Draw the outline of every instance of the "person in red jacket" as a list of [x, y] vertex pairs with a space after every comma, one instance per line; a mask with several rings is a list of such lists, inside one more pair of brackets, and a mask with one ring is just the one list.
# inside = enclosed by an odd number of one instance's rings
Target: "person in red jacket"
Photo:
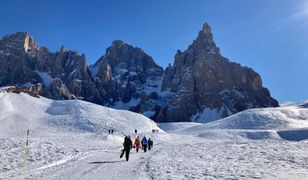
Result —
[[139, 136], [135, 139], [134, 143], [136, 150], [137, 154], [138, 153], [140, 146], [140, 141]]

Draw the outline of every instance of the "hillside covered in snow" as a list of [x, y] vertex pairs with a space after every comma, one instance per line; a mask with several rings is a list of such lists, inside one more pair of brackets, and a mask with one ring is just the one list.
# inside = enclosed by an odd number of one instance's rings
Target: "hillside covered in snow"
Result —
[[17, 94], [13, 93], [0, 93], [0, 115], [1, 113], [0, 122], [1, 120], [0, 133], [3, 136], [23, 136], [27, 129], [30, 128], [32, 134], [45, 135], [49, 133], [60, 133], [58, 132], [68, 133], [72, 132], [77, 133], [94, 133], [102, 135], [107, 134], [109, 129], [113, 129], [118, 133], [128, 134], [133, 133], [136, 128], [142, 133], [148, 133], [158, 128], [155, 122], [141, 115], [129, 111], [121, 110], [117, 110], [79, 100], [60, 100], [56, 101], [41, 97], [36, 98], [24, 93]]
[[[161, 123], [159, 128], [156, 123], [144, 116], [128, 111], [113, 109], [78, 100], [55, 101], [42, 97], [35, 97], [23, 92], [18, 94], [4, 92], [2, 88], [0, 95], [0, 179], [128, 179], [190, 179], [308, 179], [308, 142], [307, 138], [308, 120], [307, 105], [303, 104], [290, 105], [277, 108], [251, 109], [220, 120], [202, 124], [185, 122], [179, 123]], [[154, 148], [150, 151], [136, 153], [135, 149], [131, 150], [129, 162], [119, 158], [124, 135], [130, 135], [133, 139], [137, 136], [145, 136], [154, 140]], [[115, 130], [113, 135], [108, 134], [109, 129]], [[152, 133], [153, 128], [160, 131], [157, 133]], [[138, 135], [134, 134], [134, 129], [138, 129]], [[27, 129], [31, 129], [27, 138]], [[28, 146], [25, 145], [28, 137]]]
[[[271, 138], [277, 139], [284, 138], [282, 139], [297, 141], [308, 139], [308, 111], [307, 104], [303, 103], [304, 104], [299, 104], [288, 105], [284, 106], [275, 108], [264, 108], [252, 109], [241, 112], [226, 118], [222, 119], [212, 122], [202, 124], [198, 123], [191, 127], [184, 128], [179, 131], [185, 134], [192, 134], [208, 138], [213, 138], [213, 136], [228, 138], [235, 138], [236, 135], [242, 138], [257, 139], [273, 139]], [[167, 127], [168, 130], [168, 124]]]

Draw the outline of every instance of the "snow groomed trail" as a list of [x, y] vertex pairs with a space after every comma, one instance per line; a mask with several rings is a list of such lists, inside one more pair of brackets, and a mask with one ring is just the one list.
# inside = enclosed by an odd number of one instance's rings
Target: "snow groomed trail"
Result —
[[[130, 160], [127, 162], [124, 157], [120, 159], [120, 152], [122, 148], [118, 142], [114, 143], [112, 134], [108, 139], [109, 143], [98, 143], [96, 147], [93, 146], [90, 150], [83, 150], [75, 144], [74, 150], [79, 149], [77, 154], [64, 157], [61, 159], [45, 165], [34, 168], [28, 167], [30, 169], [17, 171], [13, 173], [8, 173], [2, 178], [7, 179], [82, 179], [153, 179], [153, 178], [147, 169], [149, 160], [155, 156], [155, 154], [159, 154], [159, 151], [165, 147], [166, 142], [160, 142], [154, 145], [153, 149], [145, 153], [141, 150], [137, 153], [134, 148], [131, 151], [130, 156]], [[63, 154], [69, 151], [68, 149], [63, 149]], [[82, 147], [82, 144], [78, 145]]]
[[[124, 158], [120, 159], [120, 155], [121, 145], [112, 143], [112, 137], [106, 142], [95, 141], [96, 146], [91, 146], [84, 141], [86, 148], [82, 145], [74, 144], [74, 149], [79, 152], [74, 155], [69, 155], [45, 165], [34, 167], [29, 166], [27, 170], [17, 171], [6, 174], [2, 179], [78, 179], [107, 179], [105, 180], [119, 179], [208, 179], [307, 179], [308, 175], [308, 142], [291, 142], [282, 140], [242, 141], [209, 140], [192, 136], [173, 134], [160, 135], [160, 141], [156, 137], [154, 148], [150, 151], [136, 153], [133, 148], [130, 155], [130, 159], [127, 163]], [[64, 154], [68, 154], [69, 148], [73, 148], [70, 144], [67, 149], [62, 149]]]

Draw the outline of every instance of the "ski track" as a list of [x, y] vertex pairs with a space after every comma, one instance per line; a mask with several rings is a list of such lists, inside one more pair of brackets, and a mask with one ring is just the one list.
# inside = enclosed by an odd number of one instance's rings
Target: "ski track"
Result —
[[[13, 171], [5, 176], [0, 176], [4, 179], [75, 179], [138, 179], [142, 180], [161, 179], [291, 179], [308, 179], [308, 141], [292, 142], [281, 140], [241, 141], [211, 140], [185, 135], [167, 134], [165, 140], [157, 141], [152, 150], [145, 153], [141, 150], [137, 154], [133, 148], [130, 155], [130, 160], [126, 163], [125, 158], [119, 159], [121, 146], [117, 144], [98, 144], [98, 147], [90, 147], [85, 149], [81, 149], [77, 154], [64, 156], [63, 158], [35, 168], [24, 171]], [[64, 149], [64, 154], [70, 154], [68, 149]]]
[[129, 174], [129, 178], [140, 179], [153, 179], [148, 173], [147, 171], [140, 171], [140, 169], [146, 169], [143, 167], [147, 165], [148, 159], [158, 152], [163, 143], [158, 143], [154, 149], [145, 153], [140, 150], [138, 154], [133, 148], [130, 154], [130, 160], [126, 163], [125, 157], [119, 158], [121, 147], [115, 147], [110, 150], [93, 150], [89, 152], [79, 154], [75, 156], [70, 157], [66, 157], [60, 160], [44, 166], [31, 170], [25, 172], [13, 177], [7, 177], [5, 178], [20, 179], [95, 179], [99, 178], [106, 179], [126, 179]]

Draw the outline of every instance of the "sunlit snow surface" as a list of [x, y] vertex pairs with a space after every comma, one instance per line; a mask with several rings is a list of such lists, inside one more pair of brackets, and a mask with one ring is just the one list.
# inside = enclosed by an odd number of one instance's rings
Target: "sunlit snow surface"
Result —
[[[259, 109], [248, 110], [224, 119], [203, 124], [199, 123], [178, 123], [158, 124], [168, 133], [165, 133], [157, 127], [156, 123], [141, 115], [126, 111], [116, 110], [77, 100], [69, 101], [55, 101], [44, 98], [36, 98], [23, 94], [0, 93], [0, 179], [143, 179], [261, 179], [308, 179], [308, 140], [304, 139], [307, 135], [307, 128], [308, 114], [306, 105], [291, 105], [277, 108]], [[134, 129], [137, 129], [139, 137], [145, 135], [154, 139], [154, 149], [146, 153], [141, 152], [137, 154], [133, 148], [129, 162], [119, 158], [124, 134], [129, 134], [135, 138]], [[25, 148], [26, 136], [26, 131], [30, 128], [29, 147]], [[108, 135], [108, 129], [114, 129], [114, 135]], [[297, 136], [305, 140], [293, 139], [286, 140], [291, 137]], [[151, 133], [152, 129], [158, 129], [160, 133]], [[29, 152], [28, 156], [24, 155], [27, 148]]]

